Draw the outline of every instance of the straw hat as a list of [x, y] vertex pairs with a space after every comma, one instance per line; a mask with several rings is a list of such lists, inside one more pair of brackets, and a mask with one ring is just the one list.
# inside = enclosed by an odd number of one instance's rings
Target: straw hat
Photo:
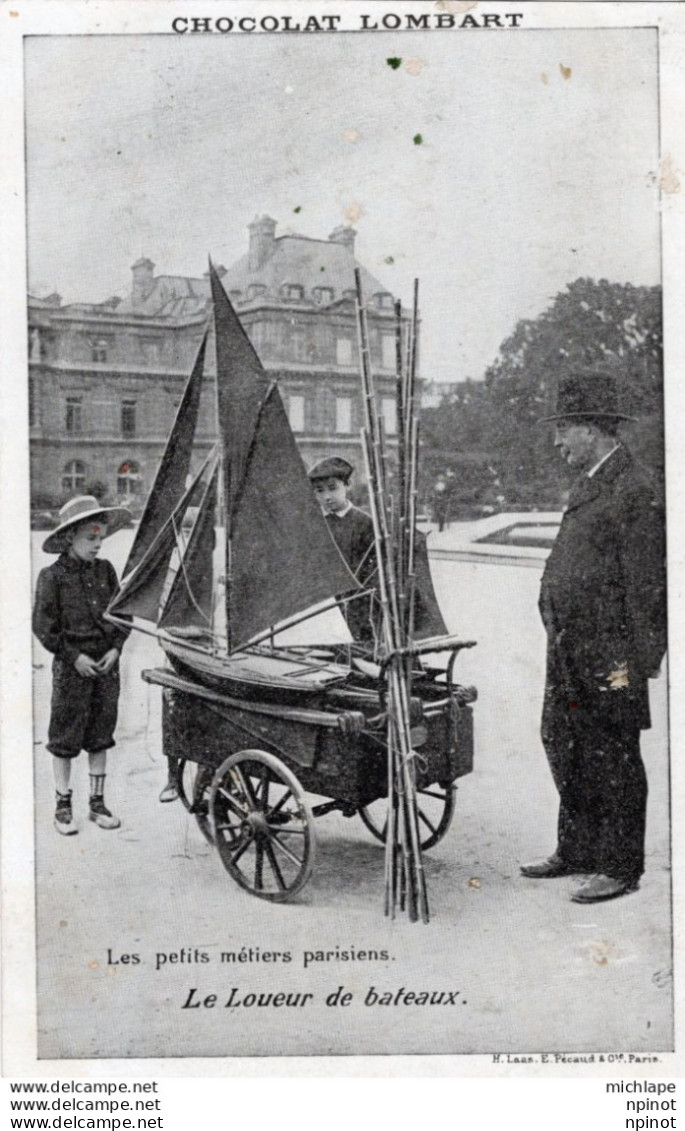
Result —
[[57, 527], [44, 542], [42, 548], [46, 553], [60, 553], [68, 548], [69, 543], [65, 536], [66, 532], [72, 527], [90, 519], [94, 520], [98, 518], [107, 524], [107, 537], [126, 525], [133, 518], [125, 507], [103, 507], [94, 496], [79, 496], [70, 500], [61, 508]]

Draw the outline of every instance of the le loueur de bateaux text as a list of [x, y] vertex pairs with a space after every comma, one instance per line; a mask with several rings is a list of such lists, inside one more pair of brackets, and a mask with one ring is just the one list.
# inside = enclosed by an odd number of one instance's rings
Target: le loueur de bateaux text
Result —
[[[340, 983], [331, 985], [330, 989], [313, 991], [289, 985], [272, 990], [255, 991], [234, 985], [202, 987], [198, 978], [184, 990], [180, 1004], [182, 1009], [247, 1008], [303, 1008], [313, 1004], [343, 1008], [355, 1003], [365, 1006], [454, 1006], [468, 1004], [463, 992], [459, 987], [430, 984], [408, 986], [400, 984], [390, 986], [370, 982], [359, 990], [357, 974], [354, 991]], [[106, 966], [111, 969], [116, 967], [141, 968], [151, 963], [156, 973], [170, 972], [180, 966], [207, 967], [211, 965], [247, 970], [254, 965], [268, 965], [305, 971], [324, 965], [337, 967], [349, 963], [376, 963], [384, 968], [396, 960], [388, 950], [350, 946], [296, 951], [290, 950], [271, 950], [257, 946], [245, 946], [239, 949], [214, 951], [197, 947], [151, 952], [149, 956], [137, 951], [108, 948]]]

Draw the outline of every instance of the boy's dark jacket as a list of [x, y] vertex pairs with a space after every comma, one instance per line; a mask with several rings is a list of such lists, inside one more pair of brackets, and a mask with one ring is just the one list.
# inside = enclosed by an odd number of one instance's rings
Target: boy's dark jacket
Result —
[[64, 552], [55, 562], [41, 571], [38, 579], [33, 614], [33, 631], [47, 651], [72, 665], [81, 652], [98, 661], [113, 646], [120, 651], [129, 633], [103, 620], [103, 614], [118, 588], [116, 571], [107, 559], [97, 559], [91, 563], [78, 561]]
[[665, 536], [663, 511], [645, 475], [636, 467], [628, 451], [620, 446], [591, 478], [583, 476], [572, 489], [567, 509], [542, 578], [540, 610], [548, 634], [549, 656], [559, 686], [556, 691], [572, 700], [600, 703], [597, 696], [612, 695], [612, 681], [621, 665], [627, 664], [626, 698], [633, 703], [642, 727], [649, 725], [647, 678], [657, 672], [666, 648]]

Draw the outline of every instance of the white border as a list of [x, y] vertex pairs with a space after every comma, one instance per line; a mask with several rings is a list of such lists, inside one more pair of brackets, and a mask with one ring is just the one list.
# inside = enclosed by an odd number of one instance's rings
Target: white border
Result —
[[[251, 14], [341, 14], [340, 30], [358, 28], [360, 13], [460, 11], [470, 7], [459, 0], [400, 2], [345, 0], [339, 2], [264, 0], [167, 0], [111, 0], [91, 3], [81, 0], [2, 0], [0, 7], [0, 90], [2, 94], [0, 189], [1, 261], [0, 335], [3, 394], [0, 421], [1, 546], [0, 603], [0, 700], [2, 772], [3, 1024], [3, 1074], [51, 1076], [154, 1076], [159, 1078], [235, 1076], [547, 1076], [551, 1073], [542, 1066], [494, 1066], [487, 1056], [379, 1057], [37, 1061], [35, 1057], [35, 939], [33, 865], [33, 813], [28, 490], [26, 309], [24, 150], [23, 146], [22, 35], [169, 34], [173, 15]], [[680, 426], [685, 386], [681, 361], [685, 358], [685, 14], [681, 4], [660, 2], [578, 3], [478, 3], [477, 11], [523, 11], [522, 30], [492, 34], [523, 34], [531, 28], [659, 26], [662, 170], [673, 170], [679, 189], [665, 177], [662, 194], [665, 300], [667, 464], [670, 589], [671, 753], [674, 822], [673, 856], [676, 939], [676, 1049], [683, 1044], [682, 943], [677, 926], [681, 920], [685, 858], [682, 817], [685, 703], [678, 693], [685, 652], [680, 596], [684, 539], [680, 518], [683, 487]], [[641, 1067], [638, 1075], [659, 1078], [681, 1075], [685, 1061], [680, 1051], [662, 1056], [659, 1065]], [[552, 1068], [555, 1077], [608, 1075], [601, 1066]], [[469, 34], [455, 29], [432, 34]]]

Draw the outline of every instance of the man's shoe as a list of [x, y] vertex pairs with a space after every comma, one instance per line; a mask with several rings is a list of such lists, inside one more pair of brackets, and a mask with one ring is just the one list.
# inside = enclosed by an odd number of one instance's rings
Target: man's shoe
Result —
[[639, 886], [639, 881], [632, 882], [613, 878], [603, 874], [593, 876], [571, 895], [571, 900], [578, 903], [592, 903], [610, 900], [635, 891]]
[[106, 807], [101, 796], [93, 796], [90, 800], [90, 806], [89, 819], [97, 824], [99, 828], [108, 829], [115, 829], [120, 827], [121, 823], [120, 819], [112, 814]]
[[524, 877], [537, 879], [556, 878], [566, 876], [573, 874], [574, 870], [555, 854], [544, 860], [525, 865], [520, 866], [520, 872]]
[[177, 800], [179, 796], [178, 790], [176, 785], [173, 781], [169, 780], [159, 795], [159, 801], [163, 803], [171, 802]]
[[66, 836], [75, 835], [78, 831], [73, 819], [71, 799], [71, 790], [66, 794], [57, 793], [57, 802], [54, 820], [54, 827], [60, 834]]

